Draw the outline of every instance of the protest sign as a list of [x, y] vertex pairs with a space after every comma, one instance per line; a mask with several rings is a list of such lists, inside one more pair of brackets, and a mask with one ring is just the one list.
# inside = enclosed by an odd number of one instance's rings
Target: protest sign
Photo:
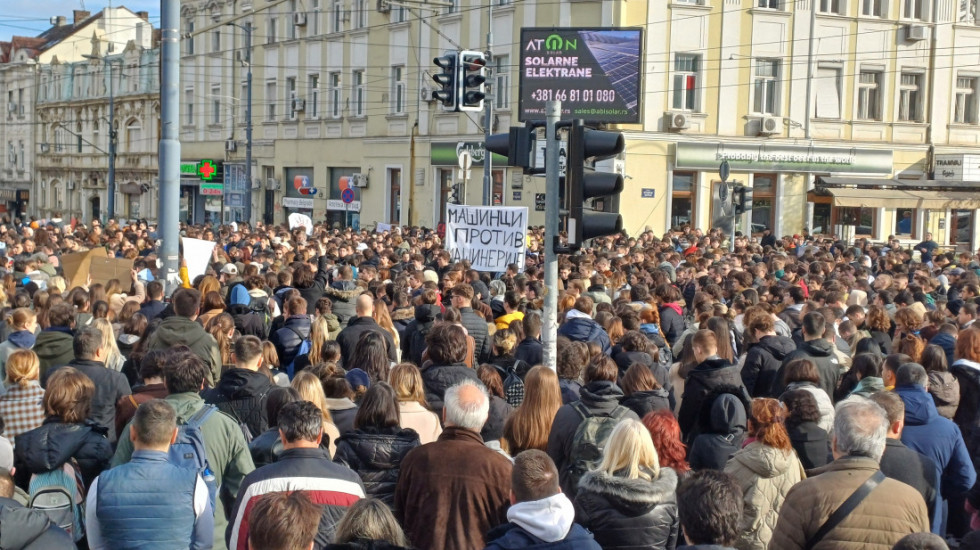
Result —
[[304, 227], [306, 231], [307, 235], [312, 235], [314, 225], [311, 218], [305, 214], [297, 213], [293, 213], [288, 216], [289, 229], [292, 229], [298, 227]]
[[506, 270], [508, 264], [517, 264], [520, 270], [524, 268], [528, 211], [526, 207], [497, 207], [454, 205], [447, 205], [446, 249], [450, 254], [452, 262], [467, 260], [471, 262], [472, 268], [479, 271], [502, 272]]
[[91, 283], [107, 284], [111, 279], [117, 279], [124, 290], [128, 291], [133, 282], [132, 278], [133, 260], [118, 258], [109, 255], [105, 248], [96, 248], [88, 251], [68, 254], [61, 257], [61, 262], [64, 274], [71, 288], [88, 285], [88, 279], [91, 275]]
[[392, 225], [388, 223], [378, 222], [375, 229], [376, 233], [382, 233], [386, 231], [391, 231], [392, 229]]
[[205, 274], [213, 253], [216, 243], [212, 241], [182, 237], [183, 252], [188, 272], [188, 277], [192, 282], [197, 276]]

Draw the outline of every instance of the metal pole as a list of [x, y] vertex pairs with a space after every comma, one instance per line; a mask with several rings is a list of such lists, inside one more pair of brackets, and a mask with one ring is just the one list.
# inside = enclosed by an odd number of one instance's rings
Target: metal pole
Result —
[[555, 249], [558, 243], [560, 177], [559, 166], [560, 143], [557, 136], [557, 126], [561, 112], [561, 101], [547, 101], [546, 106], [546, 189], [545, 212], [545, 251], [544, 278], [546, 290], [544, 298], [544, 311], [542, 331], [543, 355], [544, 364], [553, 370], [557, 369], [558, 266], [558, 259]]
[[[737, 217], [734, 201], [734, 182], [729, 189], [729, 200], [731, 204], [731, 234], [729, 246], [729, 252], [734, 252], [735, 248], [736, 221]], [[728, 182], [723, 182], [722, 185], [728, 185]]]
[[112, 63], [107, 61], [109, 69], [109, 127], [109, 155], [108, 178], [108, 192], [106, 221], [115, 218], [115, 195], [116, 191], [115, 178], [115, 172], [117, 141], [117, 131], [115, 127], [114, 106], [114, 97], [112, 67]]
[[[246, 188], [251, 200], [252, 178], [252, 83], [251, 44], [252, 27], [250, 22], [247, 22], [244, 27], [245, 31], [245, 39], [246, 61], [248, 69], [246, 80], [247, 85], [246, 112], [246, 165], [245, 170]], [[252, 216], [252, 200], [246, 201], [246, 219], [251, 224], [253, 223]]]
[[[483, 197], [483, 203], [486, 207], [492, 205], [492, 153], [487, 150], [484, 156]], [[485, 144], [492, 132], [493, 106], [493, 97], [498, 91], [494, 90], [490, 97], [484, 99], [484, 113], [485, 117], [484, 124], [484, 142]], [[488, 65], [493, 63], [492, 50], [493, 35], [492, 30], [493, 4], [494, 0], [489, 0], [488, 17], [487, 48], [485, 53]]]
[[168, 297], [179, 287], [179, 224], [180, 168], [181, 150], [178, 131], [179, 115], [179, 60], [180, 56], [179, 29], [180, 0], [161, 0], [161, 137], [159, 153], [160, 186], [159, 191], [159, 229], [161, 245], [160, 256], [163, 261], [163, 278]]
[[811, 136], [811, 128], [810, 123], [811, 113], [813, 70], [813, 61], [814, 39], [816, 19], [815, 17], [816, 9], [816, 2], [821, 0], [810, 0], [810, 19], [808, 43], [807, 62], [806, 99], [805, 104], [806, 112], [804, 120], [805, 138], [810, 140]]

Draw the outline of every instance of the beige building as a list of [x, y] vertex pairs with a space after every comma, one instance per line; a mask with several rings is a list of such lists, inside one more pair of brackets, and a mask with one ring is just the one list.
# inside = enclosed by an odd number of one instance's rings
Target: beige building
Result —
[[[182, 16], [184, 39], [181, 80], [182, 158], [188, 165], [214, 159], [223, 165], [225, 219], [281, 221], [294, 210], [339, 224], [407, 223], [430, 226], [440, 223], [453, 184], [465, 180], [465, 203], [479, 203], [482, 196], [482, 116], [442, 112], [431, 99], [433, 58], [453, 49], [484, 49], [488, 23], [493, 29], [492, 90], [495, 134], [518, 123], [521, 27], [640, 27], [644, 29], [643, 82], [640, 124], [620, 126], [627, 135], [627, 153], [614, 164], [627, 176], [619, 207], [631, 235], [648, 228], [659, 234], [689, 223], [707, 229], [719, 218], [714, 196], [721, 159], [730, 160], [732, 179], [754, 188], [754, 209], [739, 222], [740, 229], [868, 235], [878, 240], [894, 234], [916, 241], [929, 229], [940, 243], [976, 248], [980, 234], [974, 205], [960, 189], [975, 190], [975, 182], [935, 178], [936, 159], [958, 158], [965, 163], [979, 139], [980, 34], [970, 5], [953, 0], [678, 0], [671, 2], [507, 2], [479, 3], [460, 0], [438, 11], [423, 4], [359, 0], [236, 1], [184, 1]], [[544, 220], [536, 205], [544, 191], [543, 180], [494, 163], [493, 197], [496, 204], [529, 206], [533, 224]], [[197, 222], [212, 217], [221, 209], [222, 198], [202, 193], [199, 180], [191, 173], [182, 183], [182, 216]], [[252, 25], [252, 181], [244, 181], [246, 78], [244, 31], [223, 22]], [[467, 149], [476, 161], [468, 177], [457, 167], [458, 154]]]

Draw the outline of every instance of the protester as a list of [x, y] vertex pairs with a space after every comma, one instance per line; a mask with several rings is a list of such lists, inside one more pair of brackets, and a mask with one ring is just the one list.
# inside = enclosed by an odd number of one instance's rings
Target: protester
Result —
[[732, 550], [739, 535], [743, 508], [743, 496], [735, 479], [728, 474], [719, 471], [705, 470], [694, 473], [682, 482], [677, 491], [677, 505], [681, 531], [688, 544], [685, 548], [708, 550]]
[[224, 372], [215, 387], [201, 393], [206, 403], [215, 405], [223, 412], [229, 415], [248, 431], [247, 440], [266, 431], [268, 427], [268, 420], [265, 414], [265, 399], [273, 386], [268, 376], [259, 371], [263, 360], [261, 339], [251, 335], [239, 337], [234, 345], [234, 368]]
[[12, 353], [8, 358], [6, 368], [5, 392], [0, 397], [0, 416], [6, 424], [2, 434], [8, 439], [13, 440], [22, 433], [35, 429], [43, 423], [45, 416], [43, 401], [45, 393], [38, 380], [41, 365], [37, 356], [32, 350], [20, 350]]
[[177, 345], [188, 346], [208, 367], [206, 374], [206, 385], [212, 388], [220, 377], [222, 363], [220, 351], [214, 338], [199, 324], [195, 322], [199, 313], [201, 301], [200, 294], [196, 289], [180, 289], [172, 296], [173, 315], [165, 318], [152, 334], [147, 343], [147, 350], [172, 348]]
[[425, 389], [421, 374], [416, 366], [410, 363], [401, 363], [392, 369], [390, 375], [391, 385], [397, 394], [399, 409], [399, 425], [403, 428], [409, 428], [415, 431], [419, 436], [421, 445], [427, 444], [437, 440], [442, 430], [439, 416], [430, 410], [425, 395]]

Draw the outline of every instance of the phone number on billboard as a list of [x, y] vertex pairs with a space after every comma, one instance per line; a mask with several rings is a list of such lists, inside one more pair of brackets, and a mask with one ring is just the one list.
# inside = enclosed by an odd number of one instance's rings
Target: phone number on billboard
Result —
[[551, 101], [553, 100], [565, 102], [614, 102], [616, 98], [615, 90], [605, 89], [536, 89], [531, 93], [531, 98], [537, 101]]

